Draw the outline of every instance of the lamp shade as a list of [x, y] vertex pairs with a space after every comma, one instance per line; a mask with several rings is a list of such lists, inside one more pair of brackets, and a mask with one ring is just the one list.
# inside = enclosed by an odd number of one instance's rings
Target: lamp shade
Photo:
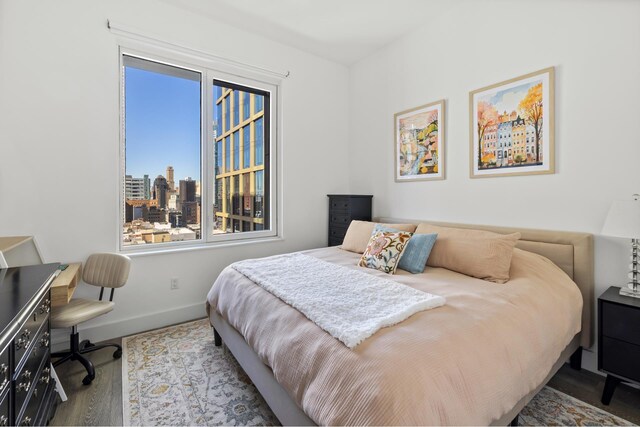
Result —
[[614, 201], [608, 213], [602, 230], [602, 234], [617, 237], [633, 239], [640, 239], [640, 200], [634, 200], [632, 201]]

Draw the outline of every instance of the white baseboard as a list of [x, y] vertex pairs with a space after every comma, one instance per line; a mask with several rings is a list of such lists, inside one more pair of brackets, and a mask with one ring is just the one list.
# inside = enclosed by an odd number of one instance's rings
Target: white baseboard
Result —
[[[200, 303], [174, 308], [170, 310], [143, 314], [138, 316], [117, 320], [83, 328], [79, 325], [80, 339], [87, 339], [93, 342], [98, 342], [126, 336], [171, 325], [205, 317], [206, 315], [204, 302], [198, 302]], [[63, 351], [69, 347], [69, 329], [56, 329], [52, 331], [52, 351]]]

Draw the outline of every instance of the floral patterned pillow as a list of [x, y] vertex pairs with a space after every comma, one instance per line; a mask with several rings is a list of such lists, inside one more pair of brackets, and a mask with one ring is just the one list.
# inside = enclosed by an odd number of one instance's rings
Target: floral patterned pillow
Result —
[[373, 233], [358, 265], [362, 267], [377, 269], [389, 274], [394, 274], [398, 265], [405, 248], [413, 233], [400, 231], [396, 232], [389, 232], [379, 231]]

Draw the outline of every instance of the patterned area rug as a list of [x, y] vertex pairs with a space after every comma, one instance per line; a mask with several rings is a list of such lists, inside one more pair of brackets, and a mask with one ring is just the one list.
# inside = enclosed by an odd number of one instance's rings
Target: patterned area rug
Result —
[[[225, 346], [215, 348], [212, 332], [207, 319], [196, 321], [124, 338], [123, 379], [123, 424], [132, 426], [161, 425], [183, 426], [200, 425], [278, 425], [278, 421], [245, 373]], [[624, 420], [546, 386], [521, 412], [520, 425], [634, 425]]]

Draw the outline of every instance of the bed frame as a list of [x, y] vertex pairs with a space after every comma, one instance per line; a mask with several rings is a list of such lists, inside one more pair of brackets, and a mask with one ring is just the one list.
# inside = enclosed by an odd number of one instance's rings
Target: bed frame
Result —
[[[414, 223], [427, 222], [431, 224], [443, 226], [484, 230], [505, 234], [521, 232], [521, 239], [515, 247], [545, 256], [556, 264], [571, 277], [578, 286], [583, 298], [582, 329], [566, 347], [543, 382], [530, 393], [522, 398], [515, 406], [502, 417], [494, 421], [491, 425], [518, 425], [518, 414], [545, 385], [567, 360], [573, 369], [581, 369], [582, 349], [591, 347], [593, 339], [593, 328], [592, 313], [594, 300], [593, 259], [593, 235], [586, 233], [554, 231], [488, 226], [390, 218], [377, 218], [377, 222], [396, 223]], [[315, 425], [314, 421], [309, 418], [276, 380], [270, 367], [266, 366], [240, 334], [223, 318], [206, 304], [210, 322], [214, 329], [215, 345], [220, 346], [223, 341], [245, 371], [279, 420], [284, 425]]]

